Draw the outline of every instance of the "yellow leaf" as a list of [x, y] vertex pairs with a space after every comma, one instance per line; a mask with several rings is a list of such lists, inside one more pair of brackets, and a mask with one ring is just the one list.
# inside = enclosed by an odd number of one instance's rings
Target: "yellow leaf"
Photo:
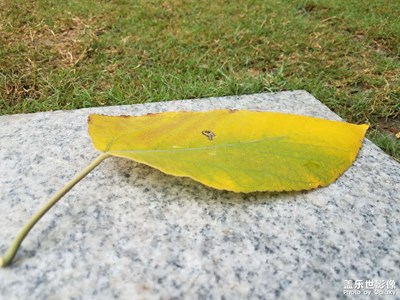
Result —
[[89, 133], [96, 149], [114, 156], [128, 158], [151, 166], [171, 175], [189, 177], [213, 188], [238, 192], [306, 190], [330, 184], [350, 166], [356, 157], [368, 126], [347, 123], [289, 114], [240, 110], [216, 110], [204, 112], [169, 112], [139, 116], [115, 116], [89, 115]]

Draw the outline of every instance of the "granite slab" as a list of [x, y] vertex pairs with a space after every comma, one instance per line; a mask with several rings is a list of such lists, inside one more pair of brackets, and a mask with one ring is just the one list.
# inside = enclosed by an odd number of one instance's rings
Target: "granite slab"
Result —
[[[399, 299], [400, 295], [374, 295], [375, 287], [370, 295], [346, 295], [346, 280], [380, 280], [395, 283], [394, 288], [380, 289], [397, 293], [400, 277], [400, 165], [369, 141], [365, 140], [355, 164], [330, 186], [306, 192], [292, 193], [264, 193], [242, 194], [214, 190], [187, 178], [177, 178], [140, 164], [120, 158], [107, 159], [57, 204], [36, 226], [24, 242], [11, 267], [0, 269], [0, 299], [354, 299]], [[341, 119], [306, 91], [287, 92], [179, 101], [6, 116], [0, 116], [0, 253], [4, 252], [27, 219], [56, 191], [97, 156], [87, 133], [87, 115], [91, 113], [139, 115], [154, 112], [185, 110], [201, 111], [222, 108], [286, 112], [337, 120]]]

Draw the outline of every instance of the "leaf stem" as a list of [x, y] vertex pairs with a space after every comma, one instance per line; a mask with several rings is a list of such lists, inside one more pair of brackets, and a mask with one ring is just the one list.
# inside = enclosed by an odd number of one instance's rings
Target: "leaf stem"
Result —
[[0, 257], [0, 267], [4, 267], [10, 264], [19, 248], [22, 242], [26, 236], [34, 226], [43, 216], [49, 210], [74, 186], [105, 159], [111, 156], [107, 153], [102, 153], [83, 170], [78, 174], [60, 190], [29, 220], [16, 237], [11, 245], [3, 257]]

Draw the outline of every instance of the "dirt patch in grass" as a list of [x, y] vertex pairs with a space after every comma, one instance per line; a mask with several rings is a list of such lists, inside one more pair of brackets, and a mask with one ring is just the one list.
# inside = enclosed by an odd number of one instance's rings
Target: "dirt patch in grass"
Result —
[[96, 37], [90, 25], [90, 20], [85, 22], [81, 19], [76, 17], [69, 22], [54, 30], [49, 26], [45, 24], [40, 24], [33, 26], [26, 25], [22, 27], [16, 32], [1, 32], [5, 43], [11, 47], [23, 44], [27, 48], [25, 53], [29, 62], [29, 54], [36, 51], [44, 51], [51, 55], [47, 63], [55, 67], [62, 67], [60, 68], [72, 67], [82, 60], [89, 49], [87, 41]]
[[46, 26], [40, 31], [30, 32], [30, 46], [34, 48], [38, 47], [41, 48], [46, 48], [55, 54], [51, 63], [57, 67], [71, 67], [75, 65], [84, 58], [88, 50], [88, 44], [82, 40], [86, 37], [92, 38], [93, 34], [89, 25], [86, 25], [80, 18], [73, 18], [72, 23], [56, 32], [55, 32]]
[[379, 118], [377, 124], [378, 122], [378, 127], [384, 130], [390, 134], [394, 136], [396, 136], [396, 138], [400, 139], [400, 137], [398, 137], [400, 133], [400, 114], [395, 117], [383, 118]]
[[55, 74], [70, 73], [74, 74], [79, 69], [79, 65], [89, 54], [91, 50], [91, 45], [96, 38], [100, 29], [96, 27], [96, 17], [84, 18], [78, 16], [64, 15], [58, 15], [50, 21], [40, 14], [37, 2], [27, 3], [19, 7], [14, 4], [9, 3], [5, 7], [5, 11], [1, 12], [0, 17], [4, 17], [0, 24], [0, 43], [3, 47], [0, 51], [0, 76], [0, 94], [0, 98], [7, 107], [11, 107], [27, 102], [38, 101], [51, 96], [51, 90], [59, 90], [58, 84], [54, 85]]

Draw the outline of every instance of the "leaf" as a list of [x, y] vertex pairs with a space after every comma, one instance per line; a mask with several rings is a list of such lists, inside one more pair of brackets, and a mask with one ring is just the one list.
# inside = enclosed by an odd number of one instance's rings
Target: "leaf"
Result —
[[151, 166], [171, 175], [189, 177], [206, 185], [218, 189], [239, 192], [272, 191], [291, 191], [306, 190], [330, 184], [351, 166], [356, 157], [368, 126], [359, 125], [289, 114], [240, 110], [216, 110], [204, 112], [169, 112], [139, 116], [115, 116], [89, 115], [89, 133], [96, 149], [114, 156], [123, 157]]

